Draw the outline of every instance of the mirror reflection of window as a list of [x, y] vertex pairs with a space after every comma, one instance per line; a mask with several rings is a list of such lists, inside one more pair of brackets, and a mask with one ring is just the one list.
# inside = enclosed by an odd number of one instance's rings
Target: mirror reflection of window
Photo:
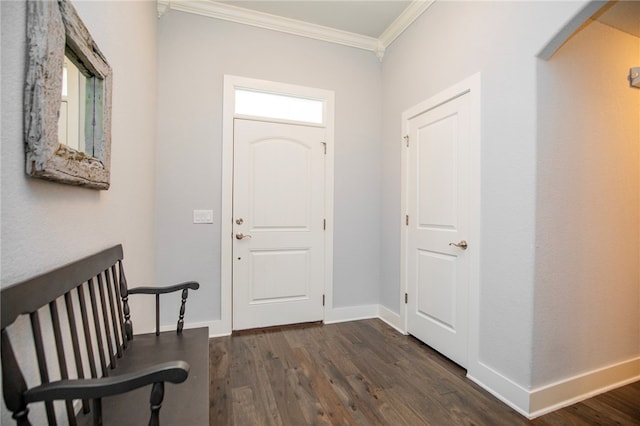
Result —
[[86, 89], [87, 79], [70, 59], [65, 56], [63, 75], [60, 113], [58, 124], [58, 131], [59, 143], [63, 144], [80, 152], [86, 152], [85, 146], [86, 106]]

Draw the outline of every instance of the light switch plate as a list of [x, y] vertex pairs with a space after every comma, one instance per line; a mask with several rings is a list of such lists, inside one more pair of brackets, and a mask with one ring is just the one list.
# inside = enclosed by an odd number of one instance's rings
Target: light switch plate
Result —
[[630, 79], [630, 84], [631, 86], [636, 88], [640, 88], [640, 67], [632, 67], [630, 70], [629, 81]]
[[196, 224], [209, 224], [213, 223], [213, 210], [193, 210], [193, 223]]

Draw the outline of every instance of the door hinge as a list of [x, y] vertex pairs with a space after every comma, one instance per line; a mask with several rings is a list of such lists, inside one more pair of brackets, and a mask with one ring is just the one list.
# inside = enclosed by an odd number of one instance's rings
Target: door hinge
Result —
[[405, 135], [403, 138], [405, 142], [407, 148], [408, 146], [409, 148], [409, 135]]
[[322, 300], [322, 306], [325, 306], [325, 296], [323, 293]]
[[405, 301], [405, 304], [409, 303], [408, 302], [408, 293], [405, 293], [405, 299], [404, 297]]
[[320, 142], [323, 144], [324, 152], [325, 156], [327, 153], [327, 143], [325, 142]]
[[323, 219], [323, 230], [326, 230], [326, 219]]
[[409, 224], [409, 215], [405, 215], [405, 225], [408, 226]]

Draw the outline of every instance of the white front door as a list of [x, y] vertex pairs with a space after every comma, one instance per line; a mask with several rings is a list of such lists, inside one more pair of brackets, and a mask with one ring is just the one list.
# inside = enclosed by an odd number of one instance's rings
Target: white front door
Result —
[[435, 105], [425, 105], [425, 109], [407, 119], [405, 123], [408, 139], [406, 159], [406, 199], [408, 218], [406, 239], [407, 325], [408, 332], [462, 366], [466, 366], [467, 356], [468, 322], [468, 303], [470, 272], [470, 254], [476, 250], [475, 241], [471, 240], [470, 216], [471, 208], [471, 144], [476, 142], [470, 131], [469, 93], [448, 99]]
[[322, 320], [324, 315], [323, 299], [324, 287], [324, 194], [325, 128], [251, 120], [234, 119], [233, 223], [233, 329], [236, 330]]

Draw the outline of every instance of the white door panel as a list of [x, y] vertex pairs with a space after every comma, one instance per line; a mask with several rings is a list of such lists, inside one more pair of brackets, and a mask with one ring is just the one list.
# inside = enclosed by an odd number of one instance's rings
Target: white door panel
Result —
[[254, 142], [249, 149], [251, 158], [249, 172], [251, 181], [249, 207], [252, 218], [251, 222], [254, 229], [309, 229], [311, 203], [312, 169], [312, 151], [310, 147], [294, 140], [273, 138]]
[[417, 287], [416, 305], [416, 314], [421, 316], [425, 320], [441, 325], [451, 331], [455, 332], [456, 328], [456, 261], [455, 256], [445, 255], [418, 249], [417, 260], [417, 279], [422, 285]]
[[[457, 191], [457, 156], [456, 135], [457, 115], [448, 115], [432, 123], [420, 123], [423, 127], [417, 128], [416, 163], [416, 203], [418, 224], [420, 228], [438, 227], [454, 229], [456, 225]], [[439, 118], [438, 114], [433, 118]]]
[[469, 201], [470, 197], [469, 152], [469, 111], [466, 95], [450, 100], [410, 119], [408, 123], [409, 146], [407, 157], [408, 176], [407, 181], [407, 206], [410, 219], [407, 235], [407, 270], [408, 300], [407, 323], [408, 331], [459, 364], [465, 366], [467, 357], [469, 253], [473, 249], [472, 242], [467, 250], [450, 244], [469, 239]]
[[310, 291], [309, 268], [310, 250], [262, 250], [251, 252], [249, 260], [251, 264], [249, 268], [252, 274], [249, 281], [250, 287], [249, 303], [253, 304], [302, 300], [309, 297]]
[[323, 320], [322, 298], [324, 290], [324, 241], [323, 228], [324, 206], [324, 128], [236, 119], [234, 123], [234, 167], [233, 330]]

